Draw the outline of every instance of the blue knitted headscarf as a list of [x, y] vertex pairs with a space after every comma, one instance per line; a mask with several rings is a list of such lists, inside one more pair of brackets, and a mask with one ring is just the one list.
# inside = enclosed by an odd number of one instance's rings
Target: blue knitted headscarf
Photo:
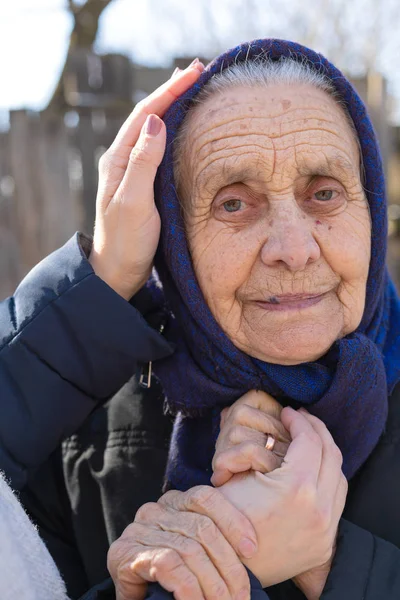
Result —
[[[220, 411], [251, 389], [267, 391], [283, 405], [304, 406], [327, 425], [344, 456], [343, 471], [349, 479], [365, 461], [376, 445], [385, 426], [388, 410], [388, 396], [400, 378], [400, 303], [385, 266], [387, 229], [385, 186], [381, 158], [375, 134], [363, 103], [347, 79], [324, 57], [298, 44], [280, 40], [266, 39], [243, 44], [218, 57], [209, 65], [196, 83], [172, 105], [165, 117], [167, 132], [166, 152], [156, 180], [156, 200], [162, 222], [162, 231], [156, 266], [163, 285], [165, 297], [175, 318], [172, 337], [177, 349], [171, 357], [156, 364], [156, 372], [162, 383], [170, 410], [177, 415], [173, 433], [167, 470], [167, 486], [183, 490], [198, 484], [210, 484], [211, 463], [219, 430]], [[233, 64], [261, 58], [277, 60], [287, 57], [304, 62], [330, 80], [348, 109], [360, 141], [365, 172], [365, 190], [369, 205], [372, 224], [371, 256], [364, 314], [357, 330], [336, 342], [321, 360], [292, 366], [284, 366], [262, 362], [247, 355], [234, 346], [215, 320], [205, 301], [196, 278], [188, 248], [181, 208], [174, 183], [173, 160], [174, 140], [195, 96], [212, 77]]]

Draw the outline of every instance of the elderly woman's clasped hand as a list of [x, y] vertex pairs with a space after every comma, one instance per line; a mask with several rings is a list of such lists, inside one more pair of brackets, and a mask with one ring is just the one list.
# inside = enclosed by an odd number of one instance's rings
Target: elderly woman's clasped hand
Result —
[[[109, 568], [116, 585], [119, 600], [143, 599], [147, 581], [157, 581], [178, 599], [249, 598], [248, 580], [242, 562], [254, 573], [265, 587], [293, 578], [309, 600], [319, 598], [326, 581], [334, 551], [338, 523], [344, 507], [348, 485], [341, 471], [342, 459], [341, 454], [324, 424], [303, 410], [284, 409], [266, 393], [253, 391], [242, 397], [221, 416], [221, 431], [216, 446], [213, 481], [219, 488], [199, 486], [186, 492], [169, 491], [158, 502], [145, 505], [138, 511], [135, 521], [111, 547], [109, 554]], [[276, 440], [273, 452], [264, 449], [267, 434], [272, 434]]]

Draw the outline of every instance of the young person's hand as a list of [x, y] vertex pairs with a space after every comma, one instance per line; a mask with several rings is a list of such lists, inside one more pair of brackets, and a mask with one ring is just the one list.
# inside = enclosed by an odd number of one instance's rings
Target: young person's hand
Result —
[[128, 300], [141, 288], [149, 277], [160, 234], [160, 218], [154, 202], [153, 186], [156, 172], [165, 151], [166, 130], [162, 117], [171, 104], [184, 92], [193, 85], [204, 69], [203, 64], [195, 60], [186, 70], [175, 73], [167, 82], [138, 104], [120, 130], [114, 142], [101, 158], [99, 165], [99, 185], [96, 204], [96, 221], [92, 251], [89, 259], [97, 275], [119, 294]]

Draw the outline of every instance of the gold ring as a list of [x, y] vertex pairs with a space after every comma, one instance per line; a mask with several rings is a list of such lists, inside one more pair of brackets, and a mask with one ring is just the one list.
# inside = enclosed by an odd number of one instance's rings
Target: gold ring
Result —
[[265, 449], [272, 452], [274, 448], [276, 440], [275, 439], [272, 435], [268, 434], [267, 440], [265, 445]]

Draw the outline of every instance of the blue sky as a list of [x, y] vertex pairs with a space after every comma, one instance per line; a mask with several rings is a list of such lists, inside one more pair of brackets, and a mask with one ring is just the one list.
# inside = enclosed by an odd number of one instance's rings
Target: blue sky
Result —
[[[342, 68], [359, 74], [365, 66], [365, 56], [388, 76], [391, 91], [397, 96], [400, 105], [400, 70], [396, 60], [400, 53], [400, 0], [322, 0], [317, 4], [298, 0], [223, 0], [114, 0], [105, 11], [101, 23], [97, 46], [99, 52], [112, 51], [126, 53], [139, 63], [168, 65], [176, 54], [206, 55], [211, 57], [216, 53], [247, 39], [270, 36], [309, 42], [315, 49], [324, 53]], [[24, 107], [36, 109], [44, 106], [54, 87], [64, 60], [72, 22], [65, 8], [66, 0], [0, 0], [0, 111]]]

